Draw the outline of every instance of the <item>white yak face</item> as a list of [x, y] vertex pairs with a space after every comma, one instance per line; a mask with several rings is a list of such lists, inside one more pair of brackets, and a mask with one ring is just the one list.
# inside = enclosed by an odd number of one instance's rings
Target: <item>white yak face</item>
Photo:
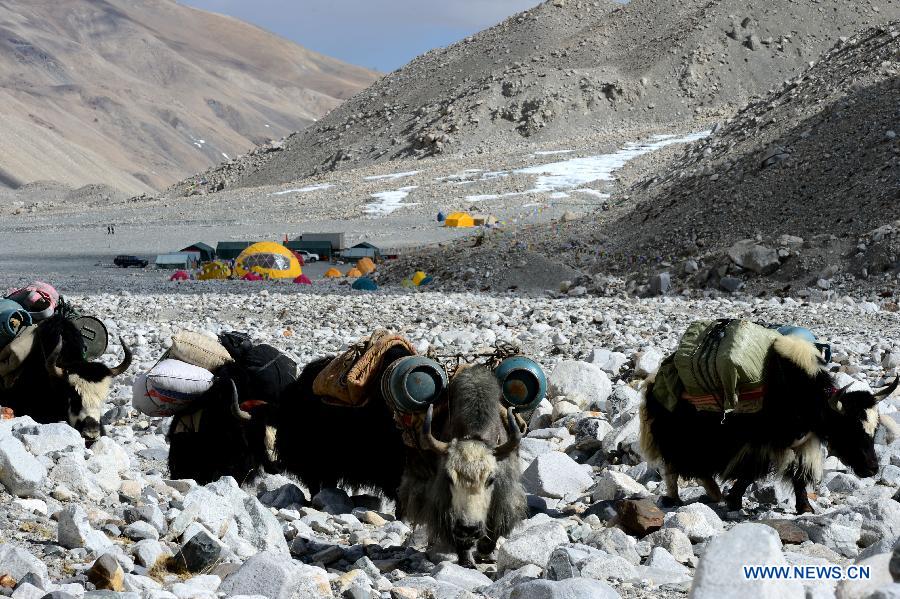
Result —
[[74, 396], [69, 400], [68, 414], [70, 426], [78, 430], [87, 441], [94, 441], [104, 434], [101, 422], [105, 403], [109, 395], [112, 381], [112, 377], [105, 377], [94, 383], [74, 374], [69, 374], [66, 380], [74, 392]]
[[450, 444], [445, 463], [446, 473], [449, 479], [451, 496], [451, 518], [453, 534], [457, 541], [473, 543], [485, 534], [488, 515], [493, 493], [493, 487], [498, 465], [492, 449], [480, 441], [468, 440], [453, 440]]

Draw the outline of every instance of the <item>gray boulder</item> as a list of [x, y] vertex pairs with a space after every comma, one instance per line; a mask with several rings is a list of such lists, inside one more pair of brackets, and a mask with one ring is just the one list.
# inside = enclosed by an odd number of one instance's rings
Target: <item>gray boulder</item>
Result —
[[563, 525], [555, 521], [549, 521], [533, 525], [514, 535], [498, 550], [497, 567], [500, 572], [519, 568], [530, 564], [545, 568], [555, 548], [569, 541], [568, 535]]
[[40, 560], [24, 549], [10, 544], [0, 544], [0, 575], [7, 574], [17, 581], [23, 579], [28, 573], [33, 574], [43, 581], [48, 581], [48, 570], [46, 565]]
[[432, 570], [431, 575], [435, 580], [451, 584], [469, 591], [474, 591], [479, 588], [491, 585], [493, 581], [482, 573], [475, 569], [467, 568], [451, 562], [442, 562]]
[[556, 450], [538, 455], [523, 474], [523, 484], [528, 492], [544, 497], [557, 498], [580, 494], [592, 484], [592, 478], [585, 467], [579, 464], [567, 455]]
[[564, 360], [556, 365], [548, 378], [548, 389], [550, 397], [564, 396], [568, 399], [575, 402], [583, 409], [591, 405], [603, 407], [612, 390], [612, 384], [607, 374], [596, 365], [585, 362], [569, 360]]
[[31, 497], [38, 493], [47, 476], [47, 469], [32, 455], [28, 452], [22, 442], [13, 436], [0, 436], [0, 481], [10, 494], [19, 497]]
[[57, 540], [60, 545], [69, 549], [79, 548], [83, 547], [96, 554], [101, 554], [113, 544], [103, 533], [92, 528], [85, 511], [81, 506], [75, 505], [65, 509], [59, 514]]
[[771, 579], [751, 580], [743, 575], [743, 565], [787, 566], [777, 533], [766, 525], [751, 523], [741, 523], [710, 541], [697, 567], [691, 590], [691, 599], [718, 599], [722, 597], [733, 599], [778, 599], [791, 598], [804, 599], [806, 595], [802, 584], [795, 580]]
[[574, 578], [561, 581], [537, 580], [522, 583], [514, 587], [508, 599], [617, 599], [621, 596], [609, 585], [600, 581], [581, 578]]
[[662, 528], [675, 528], [685, 533], [693, 543], [706, 541], [724, 530], [723, 523], [717, 514], [707, 505], [700, 503], [695, 503], [681, 507], [675, 512], [670, 512], [666, 517]]
[[18, 430], [16, 435], [23, 443], [30, 453], [38, 456], [55, 452], [64, 452], [84, 448], [84, 442], [79, 432], [66, 423], [53, 423], [43, 424], [33, 427], [26, 427]]
[[738, 266], [752, 271], [758, 274], [768, 274], [777, 270], [780, 265], [779, 257], [777, 250], [758, 244], [755, 240], [749, 239], [740, 241], [730, 247], [727, 252], [730, 259]]
[[217, 589], [222, 592], [227, 596], [242, 595], [261, 595], [271, 599], [315, 599], [330, 595], [326, 572], [319, 568], [303, 565], [280, 553], [260, 552], [250, 558], [235, 572], [227, 577]]

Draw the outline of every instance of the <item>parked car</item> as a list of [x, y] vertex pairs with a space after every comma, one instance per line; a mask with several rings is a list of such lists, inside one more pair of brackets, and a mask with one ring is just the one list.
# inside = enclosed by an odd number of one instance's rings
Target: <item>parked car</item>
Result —
[[303, 259], [305, 263], [309, 263], [316, 262], [320, 260], [320, 256], [318, 254], [310, 252], [303, 250], [296, 251]]
[[118, 255], [114, 260], [114, 265], [124, 268], [132, 266], [140, 268], [144, 268], [148, 266], [149, 262], [145, 259], [141, 259], [132, 255]]

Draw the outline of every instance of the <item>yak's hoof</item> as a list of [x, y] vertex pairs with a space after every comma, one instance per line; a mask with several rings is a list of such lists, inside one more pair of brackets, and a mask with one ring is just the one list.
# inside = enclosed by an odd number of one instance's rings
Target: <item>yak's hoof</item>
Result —
[[462, 558], [458, 559], [458, 565], [465, 568], [473, 569], [477, 569], [476, 563], [470, 555], [465, 559]]
[[679, 507], [684, 505], [683, 501], [679, 498], [675, 498], [665, 495], [660, 498], [659, 503], [660, 507], [666, 508], [670, 508]]
[[798, 515], [803, 514], [808, 514], [806, 513], [814, 514], [815, 512], [812, 506], [808, 503], [804, 505], [796, 505], [796, 512]]
[[710, 504], [717, 504], [723, 501], [721, 497], [717, 498], [713, 497], [708, 494], [704, 493], [698, 499], [699, 503]]
[[729, 511], [740, 511], [743, 507], [743, 497], [728, 497], [726, 501], [726, 505]]
[[476, 552], [475, 557], [475, 561], [478, 563], [492, 563], [496, 562], [497, 556], [496, 551], [487, 553]]

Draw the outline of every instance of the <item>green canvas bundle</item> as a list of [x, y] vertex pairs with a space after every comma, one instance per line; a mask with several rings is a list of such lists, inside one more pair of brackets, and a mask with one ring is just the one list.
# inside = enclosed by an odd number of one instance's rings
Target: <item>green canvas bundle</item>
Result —
[[686, 330], [674, 354], [663, 363], [657, 376], [654, 389], [655, 398], [669, 409], [674, 409], [675, 404], [682, 395], [694, 397], [713, 396], [716, 401], [701, 404], [703, 409], [732, 410], [738, 408], [738, 400], [741, 393], [757, 389], [762, 385], [765, 358], [772, 344], [781, 334], [776, 331], [745, 320], [708, 320], [694, 322]]

